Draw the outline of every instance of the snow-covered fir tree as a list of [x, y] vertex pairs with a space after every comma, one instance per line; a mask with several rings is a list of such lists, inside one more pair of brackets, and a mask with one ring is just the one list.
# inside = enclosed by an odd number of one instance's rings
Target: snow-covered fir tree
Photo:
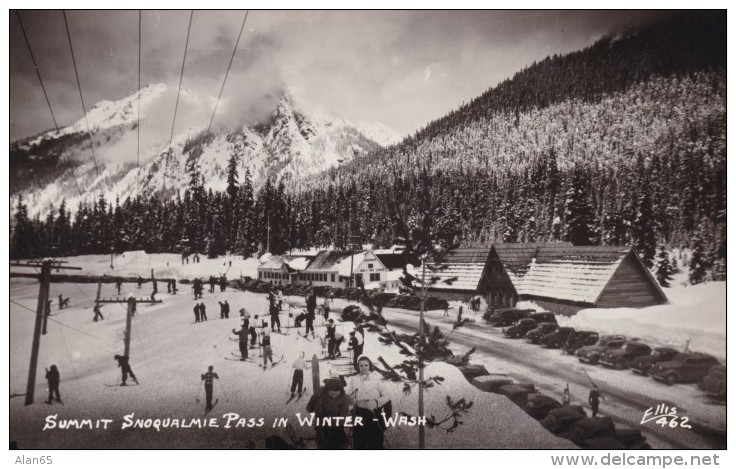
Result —
[[657, 258], [657, 266], [655, 275], [659, 284], [663, 287], [669, 287], [672, 276], [674, 273], [674, 268], [670, 261], [670, 256], [664, 245], [661, 245]]

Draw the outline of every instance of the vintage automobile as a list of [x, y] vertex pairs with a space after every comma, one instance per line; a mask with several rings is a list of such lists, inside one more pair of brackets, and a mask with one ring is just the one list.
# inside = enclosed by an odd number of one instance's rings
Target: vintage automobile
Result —
[[560, 348], [565, 345], [574, 334], [575, 333], [575, 329], [571, 327], [560, 327], [541, 338], [540, 343], [545, 346], [551, 348]]
[[528, 318], [534, 319], [538, 323], [550, 323], [557, 324], [557, 320], [555, 314], [551, 312], [539, 312], [535, 313], [531, 313]]
[[543, 337], [548, 334], [551, 333], [559, 327], [556, 323], [540, 323], [535, 329], [531, 330], [526, 333], [526, 339], [535, 344], [539, 344], [542, 338]]
[[648, 345], [638, 341], [628, 340], [622, 348], [608, 350], [600, 357], [600, 364], [607, 367], [611, 367], [615, 369], [620, 370], [627, 368], [638, 358], [642, 356], [649, 356], [651, 352], [651, 347]]
[[713, 366], [699, 384], [699, 388], [711, 396], [720, 399], [725, 399], [727, 394], [726, 366], [721, 365]]
[[534, 312], [536, 310], [526, 310], [507, 309], [494, 312], [490, 317], [488, 321], [492, 326], [499, 327], [506, 327], [521, 319], [528, 317], [530, 313]]
[[636, 373], [646, 376], [653, 365], [660, 362], [669, 361], [680, 352], [677, 350], [670, 347], [657, 347], [647, 356], [640, 356], [630, 364], [630, 369]]
[[524, 318], [519, 320], [514, 324], [507, 328], [503, 329], [503, 333], [507, 336], [511, 338], [520, 338], [524, 336], [528, 331], [535, 329], [538, 325], [537, 321], [533, 319], [529, 318]]
[[595, 345], [599, 339], [599, 334], [594, 331], [576, 331], [576, 332], [563, 347], [564, 351], [568, 354], [573, 355], [580, 347]]
[[622, 348], [626, 341], [625, 337], [617, 335], [604, 335], [599, 338], [595, 345], [590, 345], [579, 348], [575, 353], [576, 356], [580, 362], [593, 364], [597, 364], [603, 354], [609, 350]]
[[702, 380], [708, 373], [712, 367], [720, 364], [717, 359], [710, 355], [699, 353], [682, 353], [675, 356], [672, 360], [658, 363], [650, 369], [649, 374], [655, 380], [664, 382], [668, 385], [672, 385], [681, 382], [689, 382]]

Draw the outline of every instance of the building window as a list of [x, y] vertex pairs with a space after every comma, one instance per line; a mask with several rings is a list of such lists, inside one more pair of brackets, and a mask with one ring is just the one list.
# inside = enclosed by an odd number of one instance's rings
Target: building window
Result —
[[335, 274], [331, 274], [331, 281], [334, 282], [335, 282]]
[[370, 280], [371, 282], [375, 282], [380, 281], [380, 273], [371, 273], [370, 276]]
[[372, 270], [373, 269], [373, 265], [374, 264], [370, 263], [368, 264], [368, 268]]

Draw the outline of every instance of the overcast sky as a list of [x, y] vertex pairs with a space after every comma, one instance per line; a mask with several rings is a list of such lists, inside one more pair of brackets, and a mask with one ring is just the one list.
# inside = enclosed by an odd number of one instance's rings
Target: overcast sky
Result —
[[[549, 55], [582, 49], [607, 33], [635, 27], [663, 14], [646, 12], [476, 11], [437, 12], [409, 11], [302, 11], [293, 12], [251, 11], [223, 94], [227, 109], [241, 109], [237, 119], [252, 122], [267, 116], [284, 90], [290, 90], [312, 107], [353, 120], [376, 120], [405, 133], [412, 132], [482, 93], [526, 66]], [[138, 11], [67, 11], [67, 18], [84, 101], [88, 109], [101, 99], [117, 100], [138, 89]], [[72, 123], [83, 115], [62, 11], [20, 11], [20, 16], [60, 127]], [[182, 86], [195, 91], [217, 97], [246, 11], [198, 11], [194, 12]], [[143, 11], [141, 23], [141, 86], [161, 82], [178, 87], [187, 34], [189, 11]], [[10, 10], [10, 141], [54, 127], [15, 13]], [[231, 127], [241, 123], [219, 116]]]

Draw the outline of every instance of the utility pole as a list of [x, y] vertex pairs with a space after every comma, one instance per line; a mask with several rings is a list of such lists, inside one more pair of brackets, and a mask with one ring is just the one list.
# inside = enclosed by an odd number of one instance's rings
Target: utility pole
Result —
[[[419, 318], [420, 322], [419, 326], [420, 336], [419, 344], [422, 349], [424, 348], [424, 314], [426, 291], [426, 285], [425, 281], [426, 277], [426, 255], [422, 262], [422, 293], [420, 301], [420, 313]], [[424, 368], [422, 360], [419, 360], [419, 371], [418, 410], [418, 414], [420, 418], [424, 416], [424, 398], [423, 394], [424, 374]], [[425, 449], [425, 436], [424, 425], [419, 425], [419, 432], [418, 441], [419, 449]]]
[[[24, 263], [14, 262], [9, 265], [12, 267], [41, 267], [41, 274], [21, 274], [17, 276], [36, 278], [40, 280], [39, 295], [37, 305], [37, 309], [33, 336], [28, 378], [25, 399], [25, 405], [29, 405], [34, 403], [34, 391], [40, 342], [43, 325], [47, 318], [45, 313], [46, 309], [46, 303], [49, 296], [51, 277], [51, 270], [52, 266], [57, 269], [62, 269], [83, 270], [79, 267], [60, 266], [61, 261], [54, 261], [47, 259], [39, 263], [31, 261]], [[10, 277], [14, 276], [12, 272]]]
[[50, 282], [51, 260], [43, 261], [40, 277], [41, 284], [40, 285], [33, 339], [32, 340], [32, 346], [27, 384], [25, 401], [25, 405], [31, 405], [34, 401], [34, 393], [36, 372], [40, 343], [41, 327], [45, 309], [48, 292], [48, 285]]

